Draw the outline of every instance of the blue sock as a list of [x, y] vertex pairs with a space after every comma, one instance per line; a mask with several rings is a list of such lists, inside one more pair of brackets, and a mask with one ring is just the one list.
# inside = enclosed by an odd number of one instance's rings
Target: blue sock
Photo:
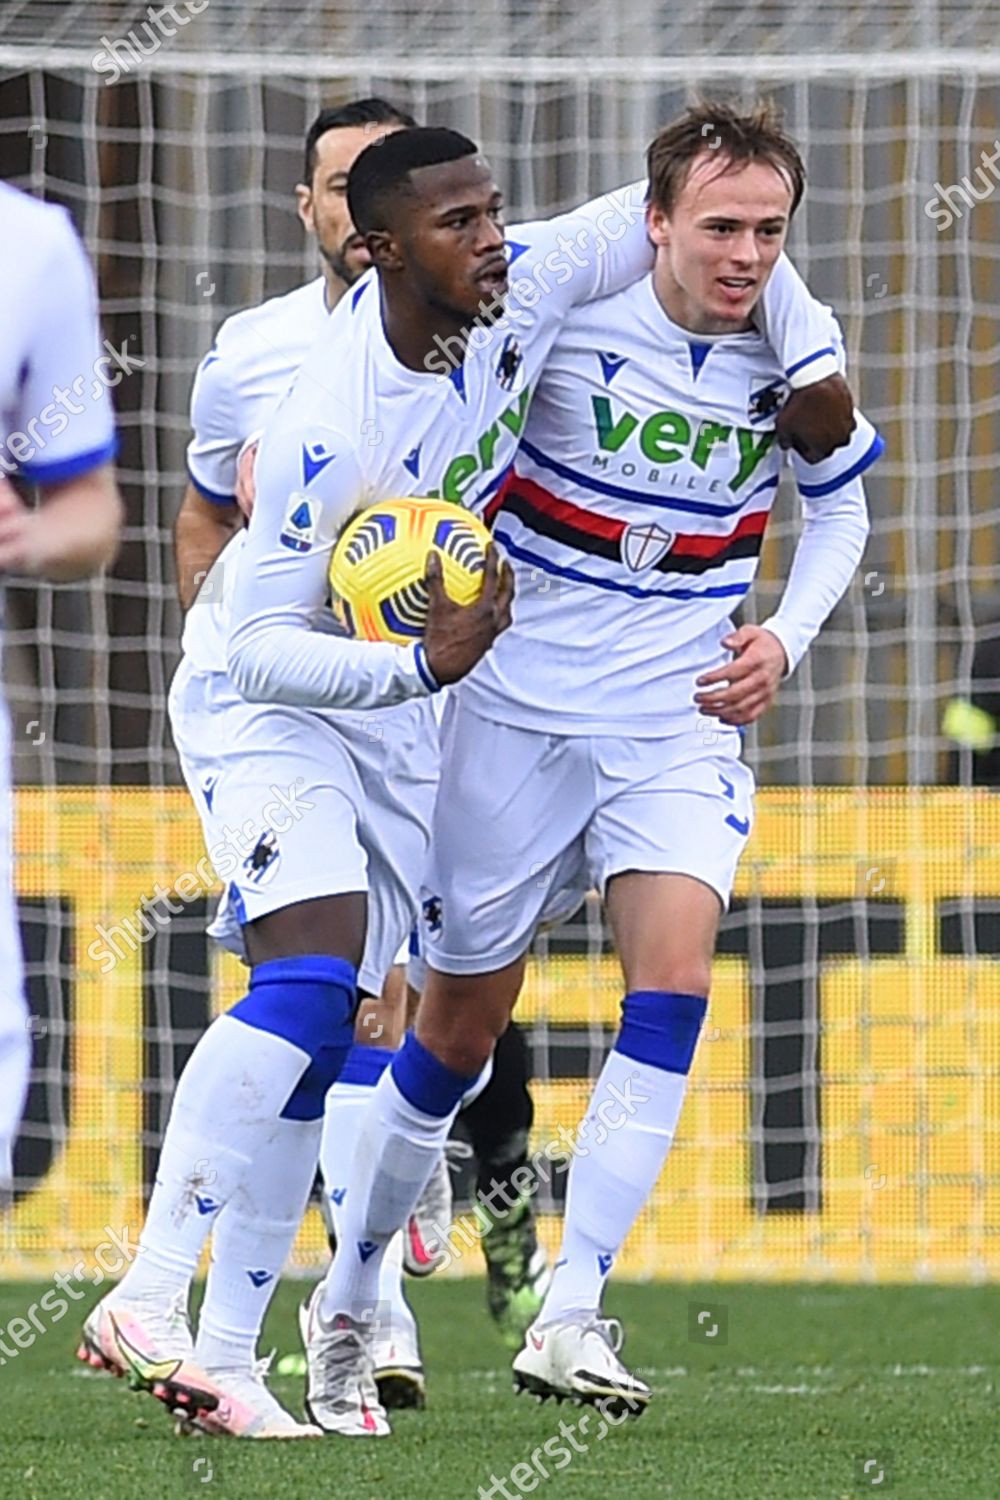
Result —
[[442, 1117], [456, 1110], [467, 1092], [479, 1079], [479, 1073], [470, 1076], [459, 1074], [449, 1068], [420, 1043], [411, 1031], [406, 1036], [392, 1066], [392, 1076], [397, 1088], [410, 1105], [427, 1115]]
[[248, 995], [229, 1012], [234, 1018], [262, 1032], [283, 1038], [308, 1055], [310, 1062], [284, 1106], [281, 1117], [293, 1120], [321, 1119], [326, 1092], [338, 1076], [353, 1043], [353, 1016], [356, 1004], [356, 970], [345, 960], [324, 955], [307, 955], [268, 961], [253, 968]]

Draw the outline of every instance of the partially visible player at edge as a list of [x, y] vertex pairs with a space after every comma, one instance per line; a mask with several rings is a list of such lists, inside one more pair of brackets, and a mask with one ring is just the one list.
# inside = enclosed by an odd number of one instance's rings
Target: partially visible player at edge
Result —
[[[568, 311], [582, 303], [621, 290], [649, 271], [653, 259], [642, 211], [644, 183], [556, 219], [514, 228], [505, 253], [501, 194], [474, 143], [450, 130], [418, 129], [391, 135], [359, 156], [348, 183], [352, 218], [366, 236], [379, 276], [365, 279], [337, 308], [264, 436], [257, 462], [257, 502], [238, 568], [227, 660], [233, 681], [248, 700], [283, 707], [307, 770], [321, 758], [344, 802], [329, 798], [324, 829], [330, 860], [342, 873], [344, 896], [326, 904], [321, 926], [302, 919], [294, 947], [273, 950], [275, 963], [254, 968], [249, 999], [227, 1017], [266, 1029], [305, 1052], [328, 1041], [334, 1016], [351, 1011], [365, 927], [362, 876], [352, 873], [357, 834], [370, 812], [355, 798], [349, 761], [331, 759], [352, 711], [420, 701], [465, 675], [489, 641], [485, 633], [475, 651], [457, 651], [452, 626], [440, 628], [440, 578], [430, 562], [431, 611], [425, 641], [409, 647], [347, 640], [329, 632], [326, 602], [329, 553], [350, 516], [384, 497], [437, 492], [482, 511], [508, 475], [541, 368]], [[421, 1181], [443, 1145], [442, 1122], [477, 1077], [444, 1066], [410, 1036], [386, 1073], [403, 1118], [380, 1117], [387, 1135], [372, 1149], [393, 1164], [390, 1196], [374, 1205], [369, 1235], [346, 1234], [343, 1260], [368, 1265], [375, 1283], [386, 1244], [383, 1227]], [[308, 1324], [309, 1414], [321, 1427], [341, 1431], [378, 1437], [389, 1430], [372, 1382], [373, 1320], [320, 1292], [312, 1299]], [[781, 367], [834, 368], [827, 315], [808, 295], [786, 260], [768, 290], [769, 333], [781, 351]], [[492, 631], [505, 625], [507, 603], [497, 591], [495, 559], [487, 567], [483, 612], [493, 608]], [[398, 849], [395, 877], [412, 880], [407, 847]], [[446, 375], [440, 375], [442, 346], [458, 351]], [[851, 428], [848, 420], [834, 423], [836, 442]], [[322, 799], [325, 788], [309, 784], [307, 796]], [[300, 972], [314, 987], [300, 997]], [[353, 1221], [371, 1207], [365, 1193]], [[306, 1036], [303, 1006], [316, 1027]], [[262, 1111], [258, 1129], [273, 1128]]]
[[[571, 310], [545, 366], [512, 477], [489, 506], [497, 541], [520, 581], [514, 626], [452, 695], [442, 727], [442, 766], [423, 907], [423, 933], [430, 969], [415, 1031], [376, 1091], [348, 1202], [343, 1242], [323, 1292], [326, 1317], [366, 1319], [374, 1301], [373, 1263], [407, 1205], [399, 1161], [412, 1162], [411, 1192], [420, 1192], [419, 1165], [448, 1128], [462, 1083], [480, 1067], [509, 1021], [535, 927], [559, 892], [595, 884], [604, 896], [626, 982], [621, 1031], [595, 1088], [584, 1129], [588, 1151], [572, 1161], [563, 1243], [543, 1309], [515, 1362], [516, 1380], [529, 1390], [642, 1410], [651, 1392], [619, 1361], [620, 1330], [599, 1315], [604, 1284], [622, 1242], [656, 1182], [675, 1131], [706, 1006], [716, 931], [751, 824], [753, 776], [740, 757], [740, 728], [760, 718], [853, 576], [868, 530], [861, 474], [877, 457], [882, 442], [860, 413], [847, 449], [814, 466], [792, 459], [807, 518], [782, 604], [766, 625], [734, 628], [727, 613], [751, 585], [782, 461], [774, 436], [789, 367], [818, 348], [841, 360], [839, 331], [831, 315], [781, 360], [759, 332], [754, 313], [767, 299], [805, 176], [798, 153], [766, 107], [742, 116], [721, 105], [704, 105], [661, 132], [650, 149], [648, 227], [656, 252], [653, 273], [609, 298]], [[529, 583], [539, 570], [559, 584], [541, 595]], [[615, 1129], [588, 1129], [598, 1108]], [[720, 726], [707, 743], [704, 721]]]
[[[117, 552], [123, 509], [112, 466], [116, 450], [113, 409], [107, 384], [98, 377], [102, 351], [93, 274], [65, 210], [38, 201], [5, 184], [0, 184], [0, 324], [4, 333], [0, 349], [0, 576], [22, 575], [43, 581], [67, 582], [86, 577], [110, 564]], [[26, 1096], [31, 1052], [21, 950], [12, 886], [10, 723], [5, 703], [0, 699], [0, 1112], [0, 1202], [11, 1188], [13, 1149]], [[23, 503], [7, 476], [12, 474], [40, 488], [41, 505], [36, 508]]]
[[[245, 524], [238, 499], [237, 459], [246, 439], [262, 428], [276, 401], [288, 388], [318, 333], [324, 313], [329, 313], [372, 263], [366, 247], [350, 220], [345, 198], [348, 173], [355, 158], [372, 140], [379, 127], [404, 128], [415, 124], [414, 118], [385, 99], [371, 98], [320, 111], [306, 136], [304, 176], [296, 188], [298, 215], [306, 231], [315, 238], [322, 261], [322, 274], [291, 292], [229, 318], [199, 369], [191, 404], [195, 435], [188, 457], [189, 479], [174, 527], [178, 587], [182, 608], [189, 609], [221, 550]], [[234, 436], [242, 432], [234, 451]]]

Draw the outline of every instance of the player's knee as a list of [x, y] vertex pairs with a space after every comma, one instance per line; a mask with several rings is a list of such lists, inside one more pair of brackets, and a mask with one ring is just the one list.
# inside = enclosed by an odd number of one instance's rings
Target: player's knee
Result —
[[459, 1030], [452, 1028], [436, 1029], [432, 1027], [421, 1027], [419, 1017], [416, 1032], [421, 1043], [452, 1071], [464, 1077], [478, 1077], [490, 1059], [496, 1039], [491, 1032], [482, 1028]]
[[505, 1016], [502, 1023], [488, 1012], [477, 1014], [471, 1011], [441, 1010], [428, 1003], [426, 996], [418, 1011], [415, 1032], [421, 1043], [453, 1071], [467, 1077], [479, 1075], [492, 1055], [497, 1040], [507, 1023]]
[[698, 996], [704, 999], [709, 995], [711, 984], [711, 959], [685, 957], [684, 959], [666, 963], [656, 976], [657, 981], [655, 986], [647, 986], [664, 992]]
[[315, 1059], [328, 1047], [349, 1047], [352, 1034], [352, 1021], [356, 1000], [356, 969], [345, 960], [321, 954], [276, 959], [256, 965], [252, 970], [248, 994], [229, 1012], [233, 1017], [252, 1027], [281, 1037]]

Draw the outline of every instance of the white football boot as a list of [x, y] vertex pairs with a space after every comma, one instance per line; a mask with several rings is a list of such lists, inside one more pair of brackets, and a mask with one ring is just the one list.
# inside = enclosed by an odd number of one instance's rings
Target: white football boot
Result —
[[429, 1276], [446, 1260], [448, 1253], [446, 1242], [452, 1224], [453, 1198], [450, 1172], [446, 1153], [443, 1151], [403, 1231], [403, 1263], [407, 1274], [419, 1278]]
[[323, 1319], [320, 1311], [323, 1283], [319, 1283], [307, 1303], [300, 1308], [300, 1325], [307, 1358], [307, 1393], [305, 1408], [309, 1419], [326, 1432], [352, 1437], [383, 1437], [391, 1433], [375, 1380], [373, 1356], [373, 1329], [344, 1314], [337, 1314], [329, 1324]]
[[598, 1406], [612, 1416], [640, 1416], [651, 1398], [650, 1388], [630, 1372], [617, 1357], [623, 1341], [621, 1325], [616, 1320], [582, 1316], [577, 1319], [543, 1325], [535, 1324], [527, 1330], [524, 1346], [513, 1362], [515, 1392], [525, 1390], [544, 1400], [550, 1396]]
[[250, 1368], [213, 1368], [207, 1371], [217, 1402], [213, 1410], [201, 1413], [196, 1419], [179, 1423], [177, 1431], [182, 1434], [198, 1431], [214, 1435], [251, 1439], [284, 1439], [319, 1438], [324, 1435], [319, 1427], [298, 1421], [272, 1394], [266, 1384], [273, 1356], [255, 1361]]
[[388, 1411], [409, 1408], [423, 1409], [426, 1404], [426, 1384], [419, 1347], [416, 1322], [409, 1308], [394, 1308], [388, 1328], [376, 1332], [372, 1342], [374, 1377], [381, 1405]]
[[184, 1295], [180, 1293], [165, 1303], [148, 1297], [128, 1301], [113, 1291], [96, 1304], [85, 1320], [76, 1357], [94, 1369], [104, 1369], [119, 1377], [126, 1377], [132, 1388], [154, 1394], [176, 1412], [194, 1416], [210, 1411], [218, 1400], [209, 1377], [193, 1360], [193, 1343]]

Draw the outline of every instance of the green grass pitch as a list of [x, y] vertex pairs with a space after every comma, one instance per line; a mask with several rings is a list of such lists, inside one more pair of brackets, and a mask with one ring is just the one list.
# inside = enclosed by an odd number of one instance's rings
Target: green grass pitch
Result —
[[[583, 1500], [826, 1500], [869, 1492], [923, 1500], [995, 1500], [1000, 1494], [999, 1288], [687, 1285], [613, 1286], [608, 1311], [626, 1322], [628, 1360], [645, 1373], [656, 1394], [647, 1414], [599, 1436], [597, 1415], [581, 1425], [584, 1409], [512, 1395], [508, 1357], [486, 1316], [481, 1281], [416, 1285], [411, 1296], [421, 1321], [429, 1384], [428, 1410], [396, 1415], [394, 1437], [381, 1441], [336, 1439], [292, 1444], [177, 1438], [158, 1404], [106, 1376], [90, 1373], [73, 1359], [78, 1309], [0, 1367], [0, 1496], [12, 1500], [132, 1500], [202, 1496], [214, 1500], [411, 1500], [534, 1494]], [[276, 1299], [263, 1344], [284, 1354], [298, 1349], [293, 1315], [302, 1284], [284, 1283]], [[0, 1286], [0, 1336], [44, 1292], [49, 1284]], [[276, 1394], [301, 1411], [301, 1381], [275, 1380]]]

